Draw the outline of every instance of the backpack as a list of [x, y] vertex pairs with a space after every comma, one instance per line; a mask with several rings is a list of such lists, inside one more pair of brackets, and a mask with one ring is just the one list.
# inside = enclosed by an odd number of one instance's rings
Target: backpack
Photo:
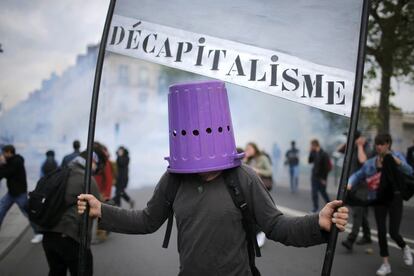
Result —
[[65, 201], [66, 188], [71, 169], [67, 167], [59, 168], [47, 175], [43, 177], [38, 181], [34, 190], [28, 194], [28, 210], [29, 220], [42, 227], [48, 229], [53, 228], [60, 220], [67, 207]]
[[402, 172], [399, 172], [400, 176], [398, 180], [397, 179], [398, 190], [400, 191], [402, 198], [406, 201], [410, 200], [410, 199], [414, 194], [414, 176], [412, 175], [408, 175]]
[[[259, 257], [261, 256], [260, 249], [257, 243], [256, 234], [256, 223], [252, 214], [247, 204], [241, 188], [235, 168], [223, 172], [227, 188], [236, 207], [240, 209], [243, 218], [242, 223], [247, 235], [246, 236], [248, 249], [249, 265], [253, 276], [259, 276], [261, 275], [255, 264], [255, 256]], [[176, 174], [170, 173], [169, 182], [165, 194], [167, 203], [171, 210], [174, 202], [175, 197], [181, 182], [180, 175]], [[172, 210], [168, 218], [167, 227], [162, 247], [167, 248], [171, 234], [174, 215]]]

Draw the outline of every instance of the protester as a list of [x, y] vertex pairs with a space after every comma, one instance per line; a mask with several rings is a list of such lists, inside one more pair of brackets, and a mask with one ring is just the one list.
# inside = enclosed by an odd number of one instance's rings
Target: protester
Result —
[[42, 177], [50, 173], [58, 168], [58, 165], [55, 159], [55, 152], [52, 150], [50, 150], [46, 152], [46, 159], [42, 165], [41, 168], [41, 172], [40, 176]]
[[328, 174], [330, 170], [330, 161], [329, 156], [321, 147], [317, 139], [312, 139], [311, 144], [309, 158], [309, 163], [313, 163], [312, 173], [311, 178], [311, 192], [313, 204], [312, 212], [314, 213], [318, 212], [319, 208], [319, 202], [318, 193], [320, 193], [323, 199], [327, 202], [331, 201], [330, 200], [326, 190], [327, 188], [327, 180]]
[[[252, 142], [247, 144], [245, 151], [245, 163], [251, 167], [257, 174], [261, 179], [265, 186], [267, 190], [271, 190], [273, 185], [272, 170], [269, 158], [259, 150], [257, 145]], [[260, 228], [256, 228], [256, 235], [258, 246], [261, 247], [265, 244], [266, 236], [264, 232]]]
[[386, 220], [389, 213], [389, 233], [391, 237], [403, 251], [403, 259], [406, 265], [412, 266], [413, 260], [410, 248], [399, 233], [399, 229], [402, 217], [403, 207], [403, 203], [400, 191], [398, 189], [397, 179], [400, 172], [411, 175], [413, 174], [413, 170], [407, 163], [402, 153], [391, 151], [392, 139], [389, 134], [378, 134], [375, 138], [375, 147], [377, 155], [366, 161], [362, 168], [353, 174], [349, 180], [348, 189], [360, 184], [363, 179], [366, 179], [372, 187], [378, 187], [378, 189], [369, 191], [368, 196], [376, 200], [376, 205], [374, 205], [375, 217], [377, 225], [379, 243], [380, 251], [380, 255], [383, 259], [383, 263], [377, 271], [377, 275], [386, 275], [391, 273], [391, 267], [389, 261]]
[[76, 141], [73, 141], [73, 147], [74, 151], [71, 153], [65, 156], [62, 161], [61, 166], [62, 167], [64, 167], [68, 165], [72, 160], [78, 156], [79, 156], [80, 152], [80, 146], [81, 146], [79, 141], [78, 140], [74, 140]]
[[414, 170], [414, 139], [413, 141], [413, 145], [407, 149], [407, 162]]
[[[97, 154], [100, 161], [98, 166], [97, 171], [94, 177], [96, 181], [100, 195], [103, 200], [108, 203], [112, 201], [111, 195], [114, 182], [114, 174], [109, 152], [106, 146], [98, 142], [94, 142], [94, 150]], [[95, 223], [93, 226], [94, 230], [92, 243], [94, 244], [106, 241], [108, 236], [108, 232], [102, 229]]]
[[299, 179], [299, 162], [300, 158], [299, 155], [299, 151], [296, 147], [296, 142], [292, 140], [291, 144], [291, 148], [286, 152], [285, 156], [286, 160], [285, 159], [285, 164], [289, 166], [290, 185], [291, 193], [296, 193], [298, 189]]
[[[101, 227], [114, 232], [137, 234], [154, 233], [170, 217], [174, 214], [177, 221], [178, 239], [178, 251], [180, 255], [180, 275], [246, 275], [259, 275], [254, 265], [254, 251], [255, 236], [244, 228], [252, 225], [242, 221], [248, 214], [264, 231], [270, 239], [294, 246], [309, 246], [326, 242], [326, 233], [330, 230], [333, 222], [342, 232], [347, 222], [347, 207], [341, 207], [342, 201], [333, 201], [326, 205], [319, 214], [293, 218], [283, 215], [275, 206], [273, 200], [254, 170], [245, 165], [241, 165], [242, 154], [236, 152], [234, 136], [226, 90], [223, 81], [207, 81], [197, 83], [170, 85], [169, 102], [169, 120], [170, 156], [166, 158], [169, 163], [169, 167], [160, 180], [144, 210], [129, 210], [103, 204], [92, 195], [82, 194], [78, 197], [78, 213], [85, 213], [87, 202], [90, 207], [89, 212], [90, 217], [99, 217]], [[178, 116], [182, 111], [186, 110], [185, 116]], [[166, 239], [164, 245], [168, 244], [168, 235]], [[236, 198], [239, 204], [235, 205]]]
[[[353, 225], [351, 233], [348, 236], [346, 240], [341, 243], [347, 249], [351, 251], [356, 240], [361, 227], [362, 227], [363, 237], [355, 243], [358, 245], [363, 245], [372, 243], [371, 236], [370, 228], [368, 218], [368, 207], [364, 206], [353, 206], [352, 209]], [[351, 162], [350, 175], [351, 175], [360, 169], [367, 159], [370, 154], [368, 144], [365, 137], [361, 136], [361, 132], [357, 129], [355, 136], [355, 145], [353, 153]], [[341, 153], [345, 153], [346, 148], [346, 144], [344, 144], [337, 150]], [[366, 190], [366, 183], [361, 183], [360, 188]]]
[[276, 142], [273, 144], [272, 151], [272, 160], [271, 164], [273, 168], [273, 174], [272, 176], [275, 180], [278, 175], [279, 165], [280, 167], [281, 151], [279, 146]]
[[122, 146], [117, 149], [117, 158], [116, 162], [117, 168], [117, 172], [116, 189], [115, 196], [113, 200], [117, 206], [121, 206], [121, 198], [122, 198], [129, 203], [131, 209], [134, 208], [135, 203], [126, 192], [125, 190], [127, 186], [129, 178], [128, 176], [129, 164], [129, 151], [124, 147]]
[[245, 151], [245, 163], [251, 167], [252, 167], [254, 171], [258, 174], [265, 186], [269, 191], [272, 189], [273, 184], [272, 169], [270, 160], [268, 156], [259, 150], [258, 145], [250, 141], [246, 146]]
[[[43, 246], [49, 267], [49, 276], [55, 276], [66, 275], [68, 269], [72, 276], [78, 276], [78, 270], [80, 239], [81, 217], [77, 215], [77, 196], [84, 190], [84, 181], [85, 167], [87, 152], [82, 152], [79, 156], [74, 158], [67, 166], [71, 169], [66, 188], [65, 200], [67, 208], [59, 222], [52, 229], [42, 229], [44, 235], [43, 242]], [[87, 251], [85, 263], [85, 275], [93, 275], [93, 260], [92, 253], [90, 249], [90, 244], [87, 244]], [[95, 180], [91, 178], [91, 192], [96, 198], [100, 197]], [[97, 154], [93, 152], [92, 171], [96, 171], [98, 160]], [[88, 234], [91, 237], [91, 228]]]
[[102, 144], [98, 142], [94, 142], [94, 150], [98, 155], [100, 162], [96, 175], [94, 176], [98, 186], [99, 191], [104, 200], [110, 200], [112, 191], [113, 179], [113, 171], [112, 166], [110, 160], [110, 155], [108, 149]]
[[[0, 180], [6, 177], [8, 192], [0, 199], [0, 228], [4, 218], [11, 207], [14, 203], [17, 204], [20, 210], [26, 218], [28, 216], [26, 208], [27, 204], [27, 185], [26, 172], [24, 164], [24, 159], [21, 155], [17, 154], [14, 145], [6, 145], [2, 147], [2, 154], [0, 158]], [[34, 243], [38, 243], [42, 241], [43, 235], [39, 233], [36, 225], [32, 224], [31, 225], [35, 235], [30, 242]]]

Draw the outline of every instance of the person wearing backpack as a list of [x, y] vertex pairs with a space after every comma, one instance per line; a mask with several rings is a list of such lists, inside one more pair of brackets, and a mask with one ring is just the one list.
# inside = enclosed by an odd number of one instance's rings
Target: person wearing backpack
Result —
[[[0, 227], [1, 229], [2, 222], [8, 211], [14, 203], [17, 204], [20, 210], [26, 218], [28, 217], [27, 208], [27, 183], [26, 172], [24, 163], [24, 159], [20, 154], [16, 154], [15, 146], [11, 145], [6, 145], [2, 147], [2, 154], [0, 157], [0, 180], [4, 178], [7, 180], [7, 185], [8, 191], [0, 200]], [[43, 237], [35, 224], [31, 224], [35, 236], [31, 239], [31, 243], [40, 243]]]
[[286, 244], [300, 247], [316, 245], [327, 241], [327, 233], [334, 223], [342, 232], [347, 222], [348, 211], [341, 201], [333, 201], [326, 205], [319, 214], [302, 217], [287, 217], [278, 210], [260, 178], [253, 169], [241, 163], [244, 153], [238, 153], [236, 149], [225, 83], [220, 81], [205, 81], [201, 82], [171, 85], [169, 89], [169, 128], [170, 154], [166, 159], [169, 163], [167, 170], [160, 179], [146, 208], [142, 210], [123, 209], [102, 203], [92, 195], [82, 194], [78, 196], [78, 213], [83, 214], [89, 204], [89, 217], [100, 217], [100, 226], [110, 231], [131, 234], [146, 234], [155, 232], [168, 219], [166, 236], [162, 247], [167, 247], [171, 231], [173, 214], [175, 216], [178, 235], [178, 249], [180, 256], [180, 276], [197, 275], [256, 276], [260, 274], [255, 265], [255, 256], [260, 255], [254, 230], [255, 224], [259, 225], [270, 239]]
[[325, 202], [329, 202], [330, 200], [326, 190], [327, 188], [327, 178], [329, 173], [332, 168], [330, 159], [328, 154], [322, 149], [318, 140], [314, 138], [311, 142], [310, 151], [308, 162], [313, 164], [311, 179], [311, 183], [312, 187], [311, 191], [313, 206], [312, 212], [314, 213], [318, 212], [319, 208], [319, 201], [318, 194], [320, 193]]
[[[64, 198], [66, 206], [62, 216], [56, 224], [49, 228], [41, 228], [44, 234], [43, 241], [43, 246], [49, 267], [49, 276], [53, 276], [66, 275], [68, 269], [72, 276], [78, 275], [79, 250], [80, 244], [80, 239], [81, 217], [78, 216], [76, 203], [77, 197], [84, 190], [84, 182], [85, 166], [87, 153], [86, 150], [69, 162], [66, 169], [70, 170], [67, 180]], [[88, 249], [86, 257], [86, 264], [85, 275], [93, 275], [93, 259], [91, 251], [88, 244]], [[99, 199], [99, 193], [97, 185], [92, 176], [91, 183], [91, 194]], [[93, 153], [92, 171], [95, 171], [99, 160], [96, 154]], [[91, 235], [91, 229], [89, 229], [89, 242]]]
[[389, 215], [389, 233], [392, 238], [402, 250], [403, 255], [403, 259], [406, 265], [413, 266], [413, 259], [410, 248], [399, 233], [399, 228], [401, 223], [403, 208], [403, 200], [398, 185], [398, 179], [400, 172], [411, 176], [414, 170], [407, 163], [402, 153], [391, 151], [392, 139], [389, 134], [378, 134], [375, 138], [375, 148], [377, 155], [367, 160], [360, 170], [351, 175], [348, 181], [348, 191], [354, 186], [359, 184], [362, 180], [366, 179], [368, 186], [368, 198], [374, 205], [375, 218], [377, 226], [380, 251], [380, 255], [383, 259], [383, 263], [377, 271], [377, 275], [387, 275], [391, 273], [391, 267], [389, 263], [389, 256], [387, 238], [387, 229], [386, 225], [387, 215]]

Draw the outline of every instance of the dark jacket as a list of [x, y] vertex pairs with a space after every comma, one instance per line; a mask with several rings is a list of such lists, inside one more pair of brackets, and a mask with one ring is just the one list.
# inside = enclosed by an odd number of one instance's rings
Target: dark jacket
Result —
[[17, 196], [23, 193], [27, 193], [27, 186], [26, 171], [24, 165], [24, 158], [20, 155], [17, 154], [12, 157], [7, 159], [6, 164], [0, 167], [0, 179], [5, 178], [7, 179], [7, 183], [8, 191], [11, 196]]
[[309, 159], [309, 163], [313, 163], [314, 165], [312, 171], [312, 178], [318, 179], [321, 180], [326, 180], [329, 172], [329, 164], [330, 160], [329, 159], [329, 155], [321, 148], [319, 152], [313, 151], [310, 152]]
[[414, 170], [414, 146], [412, 146], [407, 149], [407, 162]]
[[[55, 232], [64, 234], [70, 237], [76, 241], [80, 243], [79, 234], [80, 236], [81, 216], [77, 212], [77, 196], [83, 192], [84, 180], [85, 169], [83, 163], [75, 162], [78, 160], [76, 159], [68, 165], [71, 171], [67, 184], [65, 197], [65, 201], [68, 207], [61, 219], [56, 226], [50, 229], [42, 229], [43, 232]], [[92, 177], [91, 186], [91, 192], [96, 198], [100, 198], [97, 186], [95, 181]], [[90, 226], [88, 235], [91, 236], [91, 228]], [[80, 157], [77, 158], [84, 160], [84, 159]]]
[[[173, 210], [175, 214], [178, 233], [178, 250], [180, 257], [180, 276], [194, 275], [203, 276], [214, 276], [218, 275], [235, 276], [252, 276], [249, 265], [246, 238], [246, 233], [242, 225], [242, 215], [240, 211], [235, 205], [228, 191], [222, 174], [208, 183], [196, 175], [183, 175], [172, 208], [167, 204], [166, 191], [170, 176], [167, 172], [162, 177], [145, 209], [141, 210], [128, 210], [115, 207], [106, 204], [102, 204], [102, 216], [100, 222], [100, 227], [109, 231], [132, 234], [145, 234], [155, 232], [165, 221]], [[319, 226], [318, 215], [311, 215], [303, 217], [288, 217], [277, 209], [270, 195], [257, 175], [250, 167], [243, 165], [236, 170], [240, 184], [248, 205], [257, 223], [270, 239], [289, 245], [304, 247], [319, 244], [326, 241], [325, 237]]]
[[122, 156], [118, 156], [116, 161], [117, 165], [117, 177], [116, 186], [120, 188], [126, 188], [128, 181], [128, 175], [129, 159], [128, 155], [124, 155]]
[[58, 168], [58, 165], [56, 161], [53, 157], [48, 157], [42, 165], [41, 170], [41, 177], [42, 177], [50, 173]]

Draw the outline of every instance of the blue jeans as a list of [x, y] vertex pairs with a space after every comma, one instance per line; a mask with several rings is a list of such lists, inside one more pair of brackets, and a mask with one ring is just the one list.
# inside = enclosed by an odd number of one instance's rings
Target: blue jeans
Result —
[[325, 201], [327, 204], [330, 200], [329, 197], [326, 191], [327, 183], [323, 184], [322, 184], [321, 180], [316, 178], [312, 177], [312, 188], [311, 192], [312, 194], [313, 208], [313, 212], [317, 212], [319, 209], [319, 200], [318, 193], [320, 193], [322, 197]]
[[297, 165], [291, 165], [293, 166], [289, 166], [290, 182], [290, 186], [292, 194], [293, 193], [297, 192], [298, 188], [299, 172], [299, 166]]
[[[27, 193], [23, 193], [17, 196], [13, 196], [8, 193], [1, 198], [0, 203], [0, 227], [1, 227], [3, 220], [6, 215], [8, 211], [14, 203], [16, 203], [23, 214], [26, 218], [28, 218], [27, 209]], [[36, 234], [38, 233], [38, 227], [32, 223], [31, 224], [31, 225], [33, 229]]]

